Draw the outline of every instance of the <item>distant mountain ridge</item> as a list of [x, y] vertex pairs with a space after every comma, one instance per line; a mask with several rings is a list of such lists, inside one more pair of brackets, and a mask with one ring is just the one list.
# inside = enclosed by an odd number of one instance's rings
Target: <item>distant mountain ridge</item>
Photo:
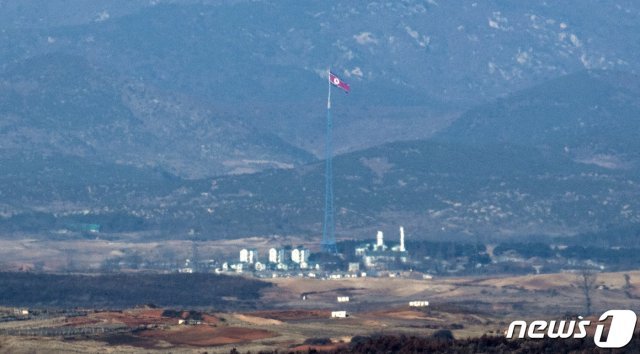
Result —
[[[373, 234], [376, 228], [393, 229], [400, 223], [408, 227], [419, 238], [496, 238], [530, 235], [573, 235], [618, 224], [625, 225], [640, 222], [640, 205], [637, 201], [640, 191], [637, 178], [591, 165], [576, 163], [565, 157], [547, 154], [536, 149], [511, 145], [497, 145], [481, 147], [436, 143], [425, 140], [390, 144], [340, 156], [334, 160], [337, 230], [340, 237], [359, 237]], [[321, 230], [322, 210], [322, 164], [289, 171], [268, 171], [252, 176], [224, 177], [215, 181], [215, 188], [196, 189], [209, 194], [203, 199], [211, 214], [202, 218], [201, 235], [228, 233], [252, 234], [297, 232], [315, 235]], [[229, 230], [224, 220], [236, 226]], [[243, 223], [233, 223], [241, 218]]]
[[[623, 172], [575, 162], [565, 157], [546, 154], [534, 148], [503, 145], [477, 147], [421, 141], [389, 144], [337, 157], [334, 162], [337, 230], [339, 238], [369, 238], [377, 228], [392, 232], [400, 224], [405, 225], [415, 239], [499, 239], [532, 235], [565, 236], [605, 229], [611, 225], [632, 225], [640, 223], [640, 180]], [[258, 174], [230, 176], [192, 181], [177, 181], [159, 174], [148, 176], [138, 173], [108, 182], [90, 178], [71, 183], [71, 189], [61, 187], [60, 180], [49, 182], [33, 173], [27, 174], [56, 190], [56, 196], [33, 194], [23, 196], [19, 204], [26, 205], [30, 199], [36, 207], [40, 198], [60, 200], [48, 210], [57, 210], [55, 217], [32, 216], [24, 210], [1, 221], [0, 230], [15, 229], [25, 220], [40, 219], [38, 233], [77, 220], [100, 223], [114, 215], [134, 217], [135, 231], [147, 231], [148, 235], [202, 240], [276, 234], [294, 234], [317, 238], [321, 231], [323, 189], [323, 163], [317, 163], [295, 169], [265, 171]], [[8, 186], [36, 190], [28, 179], [24, 185], [3, 183]], [[4, 195], [14, 202], [13, 193]]]
[[450, 126], [437, 134], [439, 140], [460, 142], [471, 145], [503, 143], [513, 143], [551, 150], [555, 153], [567, 155], [577, 161], [594, 164], [610, 168], [635, 169], [640, 168], [640, 139], [636, 136], [640, 128], [640, 107], [637, 103], [640, 96], [640, 77], [625, 72], [605, 71], [583, 71], [533, 87], [470, 110], [464, 114]]
[[177, 175], [190, 178], [230, 173], [252, 172], [266, 168], [289, 168], [297, 164], [315, 160], [312, 155], [285, 142], [276, 136], [253, 128], [240, 120], [222, 119], [207, 106], [192, 100], [168, 97], [160, 90], [139, 84], [129, 84], [110, 77], [78, 55], [49, 54], [29, 59], [9, 67], [0, 76], [0, 115], [3, 119], [0, 125], [0, 149], [13, 150], [33, 153], [69, 155], [128, 165], [160, 167]]
[[638, 173], [640, 150], [638, 139], [638, 41], [640, 5], [633, 2], [514, 3], [465, 1], [457, 3], [412, 0], [392, 2], [312, 1], [136, 1], [121, 6], [73, 1], [74, 13], [65, 19], [63, 2], [50, 10], [56, 15], [39, 22], [38, 1], [26, 0], [20, 4], [1, 2], [0, 34], [0, 230], [13, 234], [26, 230], [47, 238], [70, 223], [127, 220], [128, 227], [111, 230], [140, 232], [137, 237], [185, 237], [211, 239], [280, 233], [319, 236], [322, 218], [324, 129], [327, 85], [324, 75], [329, 66], [353, 87], [351, 95], [333, 94], [337, 229], [340, 237], [360, 237], [375, 229], [405, 224], [419, 238], [520, 237], [531, 235], [571, 235], [639, 224]]
[[[108, 74], [109, 81], [128, 81], [145, 96], [162, 92], [156, 99], [180, 106], [196, 101], [230, 124], [242, 123], [321, 158], [326, 84], [321, 76], [330, 66], [355, 88], [349, 97], [336, 96], [336, 152], [342, 153], [394, 141], [428, 138], [454, 120], [458, 114], [475, 105], [578, 70], [601, 69], [639, 72], [638, 43], [632, 35], [640, 31], [637, 19], [640, 8], [635, 2], [599, 2], [594, 0], [572, 3], [476, 1], [448, 2], [410, 0], [393, 2], [311, 1], [278, 0], [252, 1], [112, 1], [97, 3], [52, 1], [44, 10], [39, 1], [24, 0], [17, 3], [6, 0], [0, 6], [7, 21], [0, 21], [0, 69], [39, 55], [65, 53], [85, 58], [93, 68]], [[194, 171], [192, 165], [203, 163], [197, 145], [181, 146], [183, 160], [160, 163], [164, 167], [180, 175], [198, 177], [262, 169], [258, 164], [242, 164], [243, 157], [232, 160], [241, 167], [226, 168], [217, 156], [207, 161], [212, 167]], [[266, 168], [309, 161], [265, 151], [265, 156], [245, 160], [276, 161]], [[239, 150], [240, 154], [253, 155], [256, 150]], [[174, 136], [174, 141], [185, 141], [185, 136]]]

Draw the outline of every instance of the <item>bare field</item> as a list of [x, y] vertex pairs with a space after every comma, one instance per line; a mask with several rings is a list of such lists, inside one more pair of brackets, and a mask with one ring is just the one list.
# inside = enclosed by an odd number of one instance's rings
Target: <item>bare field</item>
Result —
[[90, 314], [87, 316], [87, 320], [97, 320], [105, 324], [121, 324], [131, 328], [144, 325], [173, 325], [177, 324], [178, 320], [174, 318], [161, 317], [163, 309], [156, 309], [142, 310], [136, 309], [122, 312], [109, 311], [105, 312], [98, 312], [94, 314]]
[[[368, 326], [383, 328], [391, 324], [402, 331], [404, 325], [413, 330], [417, 327], [432, 328], [445, 328], [455, 324], [465, 327], [453, 332], [460, 336], [473, 336], [502, 330], [505, 324], [514, 319], [533, 319], [556, 318], [565, 314], [584, 314], [585, 302], [583, 291], [579, 286], [579, 274], [562, 273], [552, 274], [500, 277], [477, 277], [435, 278], [431, 280], [410, 280], [394, 278], [365, 278], [318, 281], [307, 279], [270, 279], [278, 287], [265, 290], [265, 298], [275, 302], [279, 298], [301, 308], [323, 308], [349, 311]], [[631, 309], [640, 312], [640, 270], [615, 273], [600, 273], [591, 292], [593, 313], [600, 313], [610, 309]], [[408, 301], [425, 300], [430, 301], [430, 306], [425, 310], [408, 307]], [[351, 303], [338, 304], [335, 297], [339, 295], [350, 295]], [[304, 293], [312, 293], [304, 302], [299, 296]], [[630, 285], [626, 285], [625, 274], [630, 278]]]
[[256, 314], [255, 312], [254, 315], [234, 314], [233, 317], [241, 321], [251, 324], [262, 326], [268, 326], [273, 325], [277, 326], [283, 324], [283, 322], [275, 319], [255, 316]]
[[[543, 290], [570, 285], [575, 283], [576, 274], [570, 273], [559, 273], [557, 274], [547, 274], [497, 278], [492, 278], [478, 281], [479, 284], [503, 287], [506, 286], [518, 286], [530, 290]], [[629, 271], [627, 272], [603, 273], [598, 273], [596, 286], [605, 286], [612, 289], [622, 289], [625, 285], [625, 281], [624, 274], [629, 274], [632, 283], [634, 280], [638, 282], [638, 288], [640, 291], [640, 271]]]
[[[61, 234], [60, 239], [44, 240], [27, 236], [16, 239], [5, 239], [0, 234], [0, 270], [7, 271], [32, 270], [38, 267], [47, 272], [56, 272], [72, 267], [84, 271], [98, 271], [107, 259], [122, 256], [126, 254], [136, 254], [148, 261], [181, 261], [192, 256], [193, 248], [196, 243], [198, 251], [201, 255], [213, 255], [236, 259], [237, 251], [249, 244], [256, 248], [264, 255], [271, 246], [283, 244], [310, 244], [301, 238], [289, 236], [253, 237], [231, 240], [200, 241], [195, 242], [184, 240], [166, 240], [154, 242], [148, 242], [142, 234], [119, 234], [117, 240], [112, 241], [101, 239], [97, 234], [95, 239], [66, 239]], [[320, 246], [312, 244], [310, 248], [315, 250]]]
[[[47, 352], [172, 352], [176, 353], [211, 352], [228, 352], [235, 347], [242, 351], [257, 351], [265, 349], [296, 350], [307, 350], [311, 347], [326, 349], [347, 345], [353, 336], [379, 333], [427, 336], [441, 329], [450, 329], [457, 339], [502, 333], [513, 319], [561, 319], [566, 313], [581, 314], [584, 308], [584, 297], [577, 283], [577, 275], [564, 273], [526, 276], [437, 278], [430, 280], [411, 280], [395, 278], [367, 278], [332, 280], [298, 279], [270, 279], [277, 286], [263, 290], [265, 310], [236, 313], [203, 313], [201, 324], [178, 325], [179, 318], [162, 317], [162, 310], [148, 308], [90, 313], [86, 317], [39, 319], [1, 323], [0, 330], [39, 328], [83, 328], [101, 326], [120, 328], [118, 332], [98, 334], [42, 337], [7, 335], [0, 336], [0, 351], [15, 353], [39, 351], [45, 348]], [[600, 273], [592, 291], [593, 311], [597, 314], [609, 309], [631, 309], [640, 312], [640, 299], [637, 295], [640, 284], [640, 271], [620, 273]], [[332, 343], [315, 346], [303, 343], [310, 338], [330, 338]], [[330, 319], [330, 310], [346, 310], [350, 316], [344, 319]], [[431, 304], [426, 308], [415, 308], [407, 306], [410, 300], [427, 300]], [[352, 297], [349, 303], [336, 303], [336, 295], [346, 295]], [[301, 299], [300, 294], [310, 294], [305, 301]], [[626, 283], [624, 274], [628, 275], [630, 284]]]
[[150, 330], [140, 333], [139, 336], [145, 338], [152, 338], [167, 342], [173, 345], [201, 346], [205, 347], [239, 343], [272, 337], [275, 334], [267, 330], [236, 327], [214, 327], [206, 325], [199, 325], [197, 326], [190, 326], [165, 330]]

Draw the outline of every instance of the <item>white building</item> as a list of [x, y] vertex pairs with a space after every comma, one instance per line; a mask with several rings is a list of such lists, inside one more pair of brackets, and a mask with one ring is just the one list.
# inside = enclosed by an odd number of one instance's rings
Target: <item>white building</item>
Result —
[[266, 269], [266, 265], [258, 261], [258, 262], [255, 263], [254, 268], [257, 271], [264, 271]]
[[279, 263], [283, 263], [284, 250], [280, 249], [272, 248], [269, 249], [268, 259], [269, 263], [275, 263], [275, 264]]
[[382, 231], [377, 231], [376, 240], [374, 244], [364, 244], [355, 248], [355, 255], [361, 257], [364, 266], [369, 269], [372, 268], [380, 270], [384, 270], [386, 269], [395, 262], [399, 261], [405, 263], [408, 261], [408, 253], [405, 244], [404, 229], [401, 225], [399, 229], [400, 233], [399, 244], [389, 248], [384, 242], [384, 236]]
[[399, 229], [400, 235], [400, 241], [399, 245], [393, 247], [392, 250], [398, 252], [406, 252], [405, 244], [405, 240], [404, 229], [401, 225]]
[[332, 311], [331, 314], [331, 318], [344, 318], [348, 317], [347, 312], [345, 311]]
[[291, 260], [291, 252], [287, 250], [280, 248], [270, 248], [268, 252], [268, 262], [272, 264], [285, 264], [290, 262]]
[[292, 262], [299, 264], [304, 263], [308, 263], [308, 259], [310, 254], [309, 250], [305, 248], [293, 248], [291, 252], [291, 258]]
[[350, 300], [348, 296], [338, 296], [337, 298], [337, 302], [342, 303], [349, 302]]
[[382, 231], [377, 231], [376, 239], [376, 243], [374, 247], [374, 251], [383, 251], [387, 248], [386, 247], [384, 244], [384, 236]]
[[391, 248], [392, 251], [399, 252], [407, 252], [407, 250], [404, 245], [404, 227], [400, 226], [400, 244]]
[[235, 267], [233, 266], [231, 267], [235, 269], [236, 273], [243, 273], [243, 264], [241, 263], [237, 264], [236, 263]]
[[257, 260], [258, 257], [257, 250], [253, 249], [242, 249], [241, 251], [240, 249], [240, 254], [239, 258], [241, 263], [244, 263], [253, 264], [258, 261]]
[[429, 306], [429, 302], [427, 301], [410, 301], [409, 304], [410, 307], [425, 307]]
[[29, 310], [25, 308], [14, 308], [13, 311], [14, 315], [21, 316], [28, 316], [29, 314]]
[[289, 269], [289, 265], [285, 263], [278, 263], [276, 267], [276, 269], [286, 271]]

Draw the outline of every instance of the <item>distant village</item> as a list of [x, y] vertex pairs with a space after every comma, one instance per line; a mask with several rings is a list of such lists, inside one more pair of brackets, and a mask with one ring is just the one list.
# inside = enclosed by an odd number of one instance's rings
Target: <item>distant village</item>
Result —
[[[225, 254], [200, 254], [197, 243], [192, 243], [192, 252], [184, 258], [167, 256], [150, 259], [139, 253], [123, 251], [121, 255], [110, 257], [101, 263], [100, 272], [110, 272], [144, 270], [164, 272], [234, 274], [261, 278], [300, 277], [323, 279], [335, 279], [361, 277], [397, 277], [417, 279], [429, 279], [435, 276], [487, 275], [502, 274], [534, 274], [578, 271], [584, 269], [599, 271], [621, 271], [640, 267], [640, 259], [633, 248], [575, 243], [570, 240], [555, 242], [520, 242], [507, 240], [490, 244], [472, 240], [465, 241], [427, 240], [421, 236], [405, 238], [405, 230], [401, 225], [391, 241], [382, 231], [376, 231], [369, 240], [340, 240], [337, 244], [337, 254], [317, 252], [313, 246], [285, 244], [275, 241], [273, 246], [249, 247], [227, 250]], [[91, 228], [92, 236], [100, 232]]]
[[[401, 276], [406, 269], [398, 265], [406, 264], [409, 258], [409, 254], [405, 246], [404, 227], [399, 227], [399, 242], [392, 246], [386, 245], [382, 231], [377, 232], [375, 243], [364, 243], [357, 245], [351, 254], [314, 254], [306, 247], [300, 246], [294, 247], [290, 245], [270, 248], [265, 256], [261, 257], [258, 250], [253, 248], [244, 248], [239, 250], [238, 258], [222, 262], [219, 267], [214, 268], [215, 273], [249, 273], [261, 278], [268, 277], [303, 277], [329, 279], [351, 278], [373, 276]], [[191, 260], [187, 259], [183, 267], [178, 270], [182, 273], [191, 273], [195, 271]], [[432, 277], [425, 274], [424, 278]]]

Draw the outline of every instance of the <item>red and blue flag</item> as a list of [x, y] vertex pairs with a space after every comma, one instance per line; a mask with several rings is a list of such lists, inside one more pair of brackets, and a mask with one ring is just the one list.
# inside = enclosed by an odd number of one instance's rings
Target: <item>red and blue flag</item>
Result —
[[334, 74], [330, 72], [329, 73], [329, 80], [331, 84], [342, 89], [343, 90], [347, 93], [351, 92], [350, 91], [350, 86]]

